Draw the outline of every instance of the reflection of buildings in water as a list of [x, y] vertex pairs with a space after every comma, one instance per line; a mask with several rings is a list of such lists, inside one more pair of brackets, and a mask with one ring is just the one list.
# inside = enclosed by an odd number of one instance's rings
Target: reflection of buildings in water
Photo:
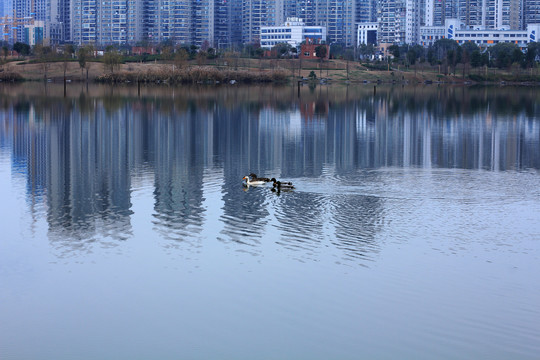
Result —
[[61, 112], [55, 115], [55, 120], [50, 122], [48, 132], [48, 166], [48, 215], [49, 229], [54, 238], [62, 242], [62, 247], [78, 249], [88, 245], [83, 243], [93, 240], [96, 235], [109, 237], [119, 240], [127, 239], [131, 231], [130, 217], [131, 213], [129, 165], [127, 159], [128, 149], [130, 145], [129, 129], [132, 124], [129, 118], [129, 110], [125, 108], [114, 114], [106, 114], [99, 107], [91, 117], [83, 116], [76, 111], [69, 113]]
[[269, 149], [271, 156], [268, 160], [270, 161], [268, 168], [280, 168], [280, 174], [275, 174], [276, 177], [288, 177], [313, 176], [321, 173], [324, 160], [324, 136], [326, 125], [324, 119], [317, 118], [308, 123], [301, 121], [301, 115], [299, 111], [284, 113], [266, 109], [260, 113], [261, 133], [260, 138], [265, 139], [270, 139], [271, 143]]
[[[49, 118], [41, 114], [37, 114], [33, 106], [29, 103], [25, 102], [19, 106], [16, 112], [11, 113], [7, 121], [12, 123], [10, 125], [13, 136], [12, 150], [13, 151], [12, 162], [12, 167], [15, 173], [26, 178], [26, 187], [29, 204], [35, 204], [42, 201], [46, 190], [46, 167], [47, 163], [46, 154], [46, 130], [45, 123]], [[23, 130], [28, 128], [28, 132]]]
[[171, 114], [159, 116], [154, 122], [152, 137], [155, 172], [155, 185], [154, 226], [162, 236], [176, 240], [184, 240], [197, 234], [202, 230], [204, 211], [202, 206], [203, 198], [203, 177], [204, 169], [211, 157], [210, 149], [213, 120], [211, 114], [194, 115], [188, 112], [172, 117]]
[[[29, 103], [26, 110], [19, 104], [11, 116], [3, 121], [13, 123], [13, 152], [14, 166], [27, 175], [28, 198], [30, 203], [45, 201], [50, 233], [54, 239], [63, 241], [59, 245], [65, 251], [84, 248], [96, 234], [105, 235], [120, 239], [125, 238], [130, 231], [129, 218], [130, 211], [128, 166], [125, 160], [127, 141], [126, 127], [127, 112], [111, 118], [98, 111], [92, 118], [83, 117], [75, 112], [68, 112], [63, 103], [53, 103], [44, 107]], [[41, 200], [41, 194], [47, 195]]]
[[420, 166], [431, 167], [430, 154], [431, 141], [430, 124], [429, 119], [423, 114], [418, 114], [414, 119], [408, 114], [401, 114], [397, 117], [393, 117], [377, 118], [372, 136], [369, 140], [373, 142], [374, 151], [372, 159], [374, 167], [403, 166]]
[[324, 158], [324, 148], [322, 139], [324, 139], [325, 123], [322, 119], [314, 119], [309, 123], [305, 123], [301, 121], [301, 116], [299, 111], [285, 113], [266, 110], [260, 113], [261, 133], [260, 137], [271, 141], [268, 148], [271, 158], [269, 158], [269, 168], [280, 168], [280, 174], [273, 174], [277, 177], [291, 177], [308, 176], [316, 174], [320, 174]]
[[223, 212], [219, 220], [223, 223], [223, 228], [221, 234], [227, 237], [226, 241], [231, 240], [235, 242], [251, 246], [257, 246], [261, 237], [266, 233], [266, 227], [269, 221], [269, 212], [267, 208], [268, 205], [266, 196], [269, 191], [264, 186], [258, 187], [243, 188], [239, 179], [227, 175], [227, 171], [225, 174], [225, 181], [222, 187]]
[[299, 107], [302, 120], [305, 122], [307, 122], [322, 118], [326, 118], [329, 112], [329, 104], [328, 99], [322, 98], [317, 97], [316, 100], [309, 101], [305, 101], [301, 98], [299, 103]]
[[348, 104], [330, 109], [327, 122], [326, 141], [326, 155], [325, 160], [330, 163], [334, 164], [337, 169], [341, 170], [352, 169], [358, 162], [358, 142], [356, 137], [357, 131], [357, 112], [356, 103]]
[[[527, 142], [525, 139], [535, 136], [534, 131], [538, 134], [535, 120], [518, 115], [512, 120], [500, 120], [488, 113], [477, 113], [466, 117], [435, 117], [425, 109], [414, 113], [406, 112], [399, 112], [395, 115], [391, 115], [384, 100], [375, 107], [375, 122], [371, 123], [360, 108], [356, 115], [357, 121], [356, 136], [359, 165], [376, 167], [397, 166], [412, 166], [429, 167], [433, 165], [437, 167], [502, 170], [529, 167], [539, 168], [534, 155], [540, 150], [537, 142]], [[368, 165], [365, 160], [373, 161]], [[349, 148], [346, 152], [353, 151]]]
[[244, 189], [241, 184], [242, 177], [252, 172], [257, 173], [261, 176], [267, 175], [268, 165], [272, 163], [274, 154], [270, 151], [276, 139], [266, 136], [261, 136], [261, 125], [259, 119], [260, 110], [254, 114], [246, 107], [241, 107], [231, 110], [219, 106], [215, 113], [216, 134], [217, 138], [216, 153], [220, 155], [220, 161], [223, 165], [224, 181], [222, 187], [223, 212], [220, 219], [224, 226], [222, 232], [229, 240], [250, 245], [256, 245], [264, 233], [269, 213], [266, 207], [266, 199], [261, 188], [254, 188]]
[[[61, 245], [67, 248], [87, 245], [86, 241], [98, 235], [122, 239], [130, 232], [130, 198], [131, 176], [142, 167], [155, 171], [155, 228], [162, 234], [176, 238], [196, 235], [204, 225], [203, 173], [209, 167], [219, 168], [224, 179], [222, 189], [224, 234], [235, 240], [255, 244], [264, 233], [269, 222], [268, 194], [255, 188], [244, 192], [240, 184], [242, 176], [251, 172], [288, 179], [315, 176], [334, 171], [340, 176], [365, 168], [394, 166], [447, 167], [502, 170], [530, 167], [540, 169], [540, 126], [538, 120], [518, 112], [512, 117], [479, 106], [460, 115], [458, 102], [437, 102], [431, 97], [392, 102], [377, 92], [377, 96], [368, 96], [343, 102], [321, 101], [321, 110], [312, 104], [313, 116], [305, 116], [301, 105], [277, 110], [260, 102], [223, 103], [212, 98], [194, 101], [183, 99], [108, 99], [106, 110], [100, 98], [79, 98], [66, 105], [65, 101], [21, 100], [3, 111], [0, 121], [0, 145], [12, 148], [13, 171], [26, 177], [29, 203], [46, 202], [50, 232], [68, 240]], [[351, 224], [334, 220], [337, 233], [346, 234], [347, 238], [367, 238], [376, 231], [377, 204], [370, 199], [355, 199], [357, 210]], [[293, 209], [302, 209], [302, 201], [295, 196], [287, 199]], [[364, 229], [356, 233], [346, 232], [349, 225]], [[441, 116], [448, 103], [452, 110], [449, 116]], [[340, 218], [345, 215], [336, 206], [333, 210]], [[314, 220], [323, 215], [307, 211]], [[348, 250], [349, 243], [340, 244], [338, 239], [336, 245]], [[277, 220], [285, 227], [286, 217]], [[316, 196], [305, 201], [319, 202]], [[359, 251], [368, 244], [358, 243]], [[134, 105], [141, 111], [133, 113]]]
[[519, 169], [525, 167], [531, 167], [538, 168], [539, 164], [536, 155], [540, 150], [537, 143], [530, 143], [525, 140], [530, 134], [527, 130], [532, 120], [521, 117], [513, 120], [500, 120], [494, 117], [488, 122], [491, 117], [489, 113], [485, 115], [479, 114], [469, 119], [449, 119], [435, 122], [431, 124], [431, 132], [433, 140], [433, 156], [435, 164], [440, 167], [454, 167], [472, 169], [485, 169], [496, 170]]
[[382, 97], [369, 97], [329, 106], [327, 118], [320, 121], [300, 122], [299, 128], [295, 113], [280, 113], [267, 109], [261, 112], [261, 129], [263, 135], [258, 134], [258, 138], [270, 138], [273, 142], [272, 150], [271, 168], [278, 164], [284, 176], [292, 177], [318, 175], [325, 164], [333, 164], [339, 170], [353, 170], [357, 168], [399, 166], [479, 168], [500, 170], [530, 166], [538, 168], [534, 154], [539, 150], [536, 142], [527, 142], [526, 138], [533, 138], [538, 132], [535, 121], [522, 115], [515, 116], [513, 121], [492, 119], [488, 113], [476, 111], [468, 116], [456, 116], [442, 117], [427, 108], [431, 107], [440, 113], [442, 105], [453, 107], [452, 113], [458, 113], [458, 105], [453, 101], [431, 103], [432, 97], [411, 102], [407, 97], [400, 95], [406, 106], [402, 109], [399, 101]]

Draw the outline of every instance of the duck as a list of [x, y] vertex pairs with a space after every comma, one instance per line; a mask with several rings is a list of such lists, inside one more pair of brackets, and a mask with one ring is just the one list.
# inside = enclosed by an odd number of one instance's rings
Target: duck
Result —
[[250, 173], [249, 176], [249, 178], [250, 176], [252, 181], [259, 181], [270, 182], [271, 180], [271, 179], [263, 177], [259, 178], [255, 173]]
[[278, 191], [283, 190], [291, 190], [295, 188], [292, 182], [284, 182], [278, 181], [274, 178], [270, 179], [273, 183], [273, 189], [277, 189]]
[[253, 178], [250, 176], [244, 176], [242, 180], [246, 182], [243, 183], [248, 186], [255, 186], [262, 185], [266, 184], [266, 181]]

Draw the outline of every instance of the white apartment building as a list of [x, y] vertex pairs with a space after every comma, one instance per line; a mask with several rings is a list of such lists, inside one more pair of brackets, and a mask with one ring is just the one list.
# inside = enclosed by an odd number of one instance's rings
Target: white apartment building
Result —
[[320, 26], [306, 26], [302, 19], [290, 16], [282, 26], [263, 26], [260, 30], [260, 44], [262, 48], [270, 49], [277, 44], [282, 43], [287, 43], [296, 48], [307, 38], [323, 42], [326, 42], [327, 35], [326, 32], [326, 27]]

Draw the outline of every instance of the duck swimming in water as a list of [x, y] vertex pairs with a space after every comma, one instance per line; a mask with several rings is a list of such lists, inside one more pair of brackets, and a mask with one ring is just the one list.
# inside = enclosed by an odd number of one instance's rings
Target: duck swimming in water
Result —
[[245, 185], [248, 186], [257, 186], [266, 184], [266, 181], [262, 180], [256, 179], [250, 176], [244, 176], [242, 180], [243, 180]]
[[278, 181], [274, 178], [270, 179], [273, 183], [273, 190], [281, 191], [282, 190], [291, 190], [295, 188], [292, 182], [284, 182]]

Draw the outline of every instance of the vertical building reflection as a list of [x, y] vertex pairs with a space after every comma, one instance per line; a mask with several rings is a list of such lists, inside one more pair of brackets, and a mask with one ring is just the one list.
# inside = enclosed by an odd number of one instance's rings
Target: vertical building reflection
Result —
[[[37, 114], [33, 105], [26, 101], [21, 103], [15, 108], [11, 114], [13, 121], [11, 124], [13, 135], [19, 135], [14, 138], [12, 142], [13, 149], [12, 154], [12, 168], [16, 174], [25, 177], [27, 197], [30, 205], [40, 202], [45, 193], [46, 187], [46, 168], [47, 163], [46, 154], [45, 123], [47, 116], [43, 114]], [[19, 132], [26, 127], [30, 128], [33, 131], [25, 132]]]
[[238, 105], [231, 109], [226, 106], [218, 106], [215, 111], [215, 118], [216, 140], [215, 146], [224, 175], [222, 187], [222, 214], [219, 220], [223, 223], [222, 240], [227, 241], [231, 240], [252, 247], [256, 246], [264, 233], [269, 220], [269, 213], [264, 193], [252, 188], [243, 188], [241, 184], [242, 177], [256, 171], [261, 177], [269, 172], [268, 161], [272, 161], [274, 154], [270, 149], [274, 138], [261, 136], [261, 125], [259, 115], [262, 110], [262, 106], [249, 103]]
[[212, 114], [202, 109], [198, 112], [173, 108], [166, 112], [154, 111], [149, 115], [153, 125], [151, 129], [151, 139], [155, 180], [154, 194], [155, 198], [154, 215], [155, 219], [154, 224], [157, 230], [165, 237], [180, 241], [185, 240], [198, 233], [202, 230], [203, 219], [205, 211], [202, 207], [203, 195], [203, 177], [204, 169], [212, 158], [211, 149], [213, 121]]
[[2, 129], [11, 128], [11, 130], [2, 132], [2, 137], [8, 135], [12, 138], [13, 168], [27, 177], [28, 201], [32, 204], [42, 202], [45, 206], [51, 240], [55, 242], [61, 251], [80, 250], [88, 246], [97, 236], [105, 235], [117, 239], [126, 239], [130, 232], [130, 184], [129, 165], [126, 160], [129, 132], [124, 131], [130, 127], [127, 111], [121, 111], [111, 116], [96, 106], [90, 114], [83, 114], [80, 108], [56, 101], [50, 102], [39, 99], [25, 100], [15, 103], [12, 109], [3, 120]]
[[128, 109], [123, 108], [114, 113], [109, 113], [97, 102], [89, 100], [95, 106], [92, 112], [84, 113], [77, 106], [72, 110], [61, 108], [53, 114], [47, 128], [48, 144], [47, 153], [49, 157], [47, 202], [49, 229], [54, 238], [62, 239], [62, 246], [78, 248], [88, 246], [86, 242], [95, 240], [96, 236], [100, 237], [105, 236], [120, 240], [127, 239], [131, 233], [130, 216], [130, 202], [131, 180], [128, 160], [129, 130], [132, 125]]

